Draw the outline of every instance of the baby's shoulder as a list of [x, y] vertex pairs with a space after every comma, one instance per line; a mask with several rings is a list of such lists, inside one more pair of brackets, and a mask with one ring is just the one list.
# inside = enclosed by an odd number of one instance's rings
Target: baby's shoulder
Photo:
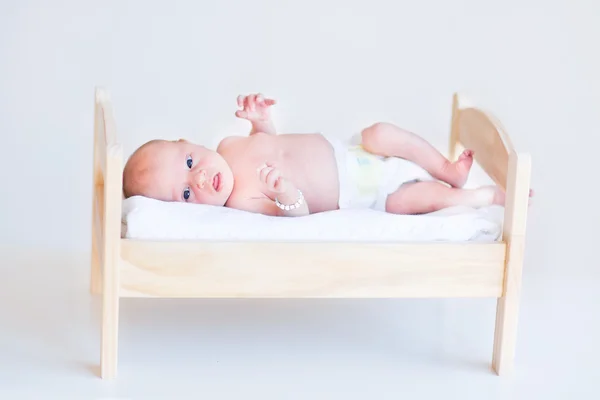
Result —
[[233, 149], [238, 148], [241, 144], [243, 147], [243, 142], [245, 138], [241, 136], [228, 136], [221, 140], [218, 145], [216, 150], [220, 153], [232, 150]]
[[228, 151], [246, 151], [251, 148], [256, 146], [262, 137], [259, 138], [258, 135], [253, 135], [251, 136], [230, 136], [226, 137], [220, 141], [217, 147], [217, 152]]
[[259, 134], [248, 136], [232, 136], [224, 138], [219, 144], [216, 151], [225, 157], [244, 158], [252, 158], [264, 153], [275, 146], [271, 139]]

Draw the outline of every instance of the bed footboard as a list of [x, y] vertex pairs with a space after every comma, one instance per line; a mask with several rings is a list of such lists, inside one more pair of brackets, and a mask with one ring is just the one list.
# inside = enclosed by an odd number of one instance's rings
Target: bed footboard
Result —
[[495, 183], [504, 189], [506, 193], [505, 212], [503, 230], [503, 240], [506, 246], [503, 287], [497, 306], [493, 356], [492, 365], [498, 375], [508, 373], [513, 368], [517, 333], [517, 326], [528, 207], [529, 201], [531, 166], [531, 158], [529, 154], [516, 151], [508, 135], [498, 120], [489, 113], [473, 107], [461, 108], [459, 96], [455, 94], [453, 99], [449, 154], [451, 159], [456, 159], [459, 147], [472, 149], [475, 153], [475, 160]]

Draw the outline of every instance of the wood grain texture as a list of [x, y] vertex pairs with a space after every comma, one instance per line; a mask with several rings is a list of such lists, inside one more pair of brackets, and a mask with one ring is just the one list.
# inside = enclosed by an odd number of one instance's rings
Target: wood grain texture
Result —
[[103, 120], [101, 106], [97, 101], [97, 95], [94, 100], [94, 127], [92, 143], [93, 158], [92, 173], [92, 211], [91, 254], [90, 289], [92, 294], [100, 294], [102, 289], [101, 266], [101, 259], [102, 239], [100, 231], [102, 228], [102, 219], [100, 214], [103, 210], [98, 207], [99, 197], [103, 195], [103, 170], [100, 164], [100, 146], [102, 146], [102, 142], [101, 138], [103, 134], [104, 124], [100, 121]]
[[286, 297], [361, 297], [370, 298], [405, 297], [499, 297], [501, 293], [505, 251], [505, 243], [475, 244], [388, 244], [327, 243], [169, 242], [153, 242], [122, 239], [121, 250], [121, 297]]
[[103, 133], [103, 142], [106, 146], [105, 148], [107, 149], [119, 144], [117, 138], [116, 122], [114, 116], [114, 112], [108, 91], [102, 88], [96, 88], [96, 102], [101, 107], [102, 115], [101, 121], [105, 126], [101, 132]]
[[503, 286], [503, 296], [497, 302], [496, 320], [492, 366], [498, 375], [509, 374], [513, 368], [516, 344], [519, 307], [521, 292], [522, 273], [525, 244], [525, 238], [530, 186], [531, 164], [531, 157], [527, 154], [518, 155], [513, 152], [510, 157], [507, 187], [507, 192], [503, 239], [506, 243], [506, 265]]
[[95, 142], [98, 147], [98, 155], [104, 168], [102, 172], [104, 183], [101, 187], [103, 192], [95, 197], [96, 209], [102, 211], [95, 214], [97, 224], [103, 228], [95, 231], [96, 245], [101, 246], [102, 290], [102, 321], [101, 344], [101, 378], [108, 379], [116, 377], [117, 367], [118, 340], [119, 300], [119, 271], [122, 195], [122, 175], [123, 161], [122, 146], [116, 142], [116, 129], [112, 113], [112, 108], [107, 96], [102, 90], [98, 90], [96, 96], [96, 106], [103, 123], [99, 125], [103, 130], [99, 136], [99, 140]]
[[457, 92], [453, 96], [450, 131], [449, 144], [448, 159], [455, 162], [458, 156], [459, 134], [459, 119], [460, 107], [459, 98]]
[[458, 118], [459, 139], [464, 148], [473, 150], [475, 160], [492, 180], [502, 188], [506, 188], [506, 183], [508, 164], [508, 155], [513, 149], [508, 136], [492, 116], [476, 108], [465, 108], [460, 110]]
[[103, 220], [104, 208], [104, 204], [103, 200], [104, 196], [104, 185], [98, 185], [94, 187], [93, 199], [92, 244], [91, 250], [92, 256], [92, 264], [90, 280], [90, 289], [92, 294], [100, 294], [102, 291], [102, 266], [104, 262], [104, 252], [102, 251], [104, 244]]

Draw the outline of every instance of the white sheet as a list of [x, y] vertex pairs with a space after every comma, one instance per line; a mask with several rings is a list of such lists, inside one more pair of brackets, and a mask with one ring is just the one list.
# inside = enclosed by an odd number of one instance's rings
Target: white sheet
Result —
[[495, 206], [478, 209], [462, 207], [451, 208], [425, 215], [413, 216], [389, 214], [372, 210], [338, 210], [297, 218], [273, 217], [221, 207], [159, 201], [138, 196], [125, 200], [123, 204], [122, 237], [135, 239], [158, 240], [271, 241], [344, 241], [377, 242], [468, 241], [487, 242], [501, 239], [504, 207]]

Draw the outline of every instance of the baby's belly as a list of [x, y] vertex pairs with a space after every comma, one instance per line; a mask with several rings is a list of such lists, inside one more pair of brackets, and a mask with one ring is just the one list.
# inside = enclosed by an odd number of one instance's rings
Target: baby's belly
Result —
[[321, 135], [303, 134], [297, 138], [293, 135], [286, 135], [286, 150], [283, 155], [290, 174], [289, 178], [298, 188], [302, 189], [311, 213], [334, 210], [338, 208], [339, 192], [339, 180], [334, 151], [330, 143]]

